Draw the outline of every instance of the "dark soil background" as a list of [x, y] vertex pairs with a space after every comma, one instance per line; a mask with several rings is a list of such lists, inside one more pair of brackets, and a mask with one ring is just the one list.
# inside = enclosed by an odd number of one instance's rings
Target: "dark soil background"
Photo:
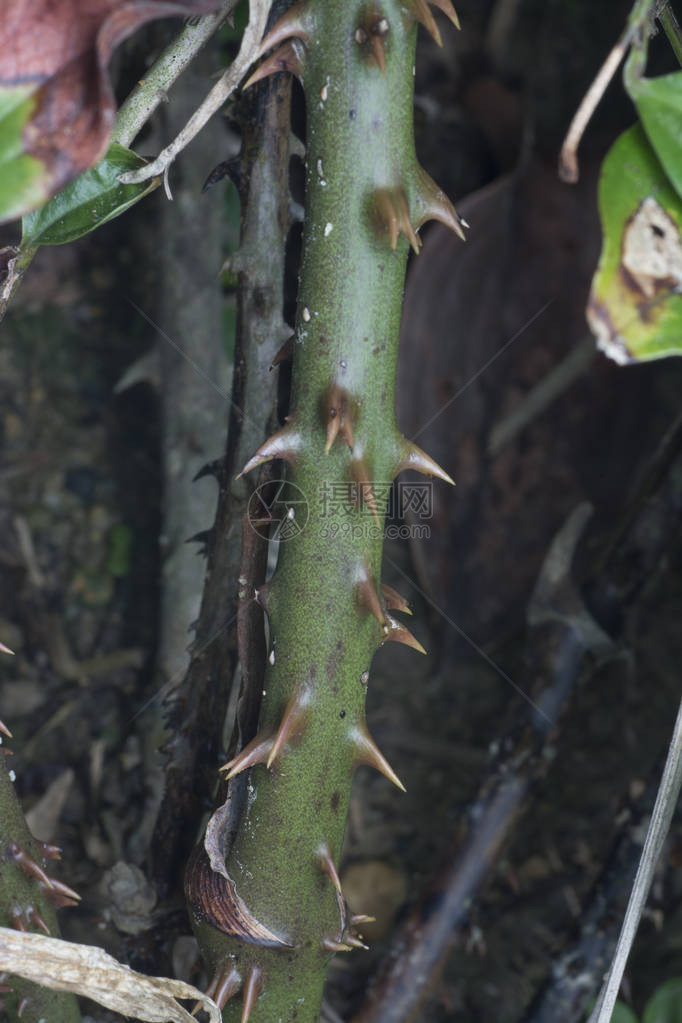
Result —
[[[422, 254], [410, 264], [398, 384], [399, 424], [454, 475], [456, 490], [436, 484], [428, 537], [387, 544], [385, 579], [413, 601], [415, 633], [431, 653], [382, 649], [375, 660], [368, 698], [370, 727], [409, 791], [405, 797], [364, 769], [356, 777], [341, 877], [351, 905], [378, 918], [365, 932], [372, 950], [333, 959], [325, 1017], [348, 1020], [361, 1006], [372, 975], [389, 953], [413, 903], [431, 897], [459, 845], [491, 761], [551, 677], [537, 665], [544, 634], [526, 621], [529, 602], [552, 540], [581, 501], [593, 505], [570, 575], [613, 645], [588, 659], [551, 739], [546, 764], [461, 923], [417, 1018], [432, 1021], [516, 1023], [538, 1019], [533, 1005], [563, 950], [572, 946], [615, 844], [647, 816], [679, 700], [682, 653], [682, 545], [678, 521], [661, 498], [657, 531], [636, 541], [655, 555], [618, 562], [618, 580], [634, 594], [613, 618], [597, 599], [609, 547], [628, 533], [627, 510], [653, 468], [678, 498], [682, 490], [679, 458], [660, 465], [660, 449], [680, 412], [682, 363], [673, 360], [622, 369], [595, 352], [583, 313], [600, 242], [595, 189], [605, 149], [635, 117], [618, 79], [611, 85], [581, 148], [581, 183], [562, 185], [555, 173], [558, 149], [573, 112], [625, 21], [629, 4], [524, 0], [458, 4], [462, 33], [442, 22], [443, 49], [421, 37], [416, 80], [415, 115], [419, 158], [472, 225], [466, 246], [437, 226], [427, 229]], [[168, 893], [157, 886], [148, 851], [162, 779], [157, 749], [165, 737], [163, 696], [182, 676], [204, 569], [200, 547], [183, 542], [214, 522], [216, 490], [210, 478], [189, 484], [198, 466], [224, 452], [234, 333], [235, 292], [221, 265], [234, 249], [239, 212], [229, 180], [200, 195], [201, 185], [216, 163], [234, 154], [235, 139], [227, 116], [212, 123], [173, 169], [174, 205], [157, 192], [125, 216], [75, 244], [40, 250], [3, 325], [0, 352], [0, 639], [17, 654], [0, 662], [0, 712], [12, 731], [17, 788], [36, 836], [63, 847], [62, 878], [84, 896], [81, 907], [60, 914], [65, 937], [105, 947], [137, 969], [204, 982], [178, 885]], [[622, 993], [638, 1012], [659, 983], [682, 972], [682, 825], [675, 821]], [[221, 59], [217, 46], [205, 55], [190, 84], [181, 82], [138, 149], [153, 154], [199, 101]], [[155, 27], [137, 35], [117, 62], [122, 96], [173, 30]], [[197, 393], [164, 400], [164, 354], [174, 342], [176, 359], [199, 366]], [[673, 67], [664, 39], [651, 45], [654, 70]], [[606, 913], [616, 926], [628, 891], [622, 887]], [[536, 400], [550, 377], [553, 395]], [[113, 1018], [90, 1005], [93, 1020]]]

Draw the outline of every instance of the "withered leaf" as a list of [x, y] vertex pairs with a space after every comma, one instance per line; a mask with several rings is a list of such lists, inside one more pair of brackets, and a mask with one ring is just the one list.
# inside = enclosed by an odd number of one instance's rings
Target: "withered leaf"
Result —
[[106, 151], [115, 115], [114, 97], [106, 66], [115, 47], [142, 24], [154, 18], [205, 12], [216, 8], [219, 0], [183, 0], [174, 3], [161, 0], [16, 0], [4, 8], [0, 24], [0, 222], [16, 218], [39, 206], [80, 173], [95, 163]]

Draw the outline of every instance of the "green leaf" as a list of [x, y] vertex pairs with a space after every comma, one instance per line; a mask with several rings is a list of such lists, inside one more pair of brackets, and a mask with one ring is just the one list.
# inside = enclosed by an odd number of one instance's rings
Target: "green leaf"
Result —
[[118, 175], [144, 166], [145, 162], [140, 156], [114, 142], [102, 160], [71, 182], [42, 207], [24, 218], [23, 225], [22, 247], [66, 243], [82, 236], [121, 214], [159, 184], [159, 178], [133, 185], [123, 185], [118, 180]]
[[673, 978], [658, 987], [646, 1006], [643, 1015], [643, 1023], [682, 1023], [682, 978]]
[[682, 196], [682, 133], [680, 128], [682, 121], [682, 71], [654, 78], [645, 78], [643, 72], [645, 67], [648, 33], [643, 33], [641, 46], [633, 45], [625, 67], [624, 76], [625, 86], [635, 105], [650, 142], [678, 195]]
[[27, 211], [44, 202], [49, 194], [47, 176], [43, 165], [39, 160], [25, 152], [23, 132], [32, 115], [36, 103], [33, 85], [6, 88], [0, 88], [0, 221], [11, 220], [19, 217]]
[[648, 360], [682, 353], [682, 203], [651, 147], [642, 126], [637, 125], [621, 135], [609, 151], [602, 167], [599, 189], [599, 205], [603, 236], [603, 245], [588, 304], [587, 317], [600, 348], [619, 363]]
[[628, 1006], [621, 1002], [616, 1002], [611, 1018], [611, 1023], [638, 1023], [638, 1019], [632, 1010]]

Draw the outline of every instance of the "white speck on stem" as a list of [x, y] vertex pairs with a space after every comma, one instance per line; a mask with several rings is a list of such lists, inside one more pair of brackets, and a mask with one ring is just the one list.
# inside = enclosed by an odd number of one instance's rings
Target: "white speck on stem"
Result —
[[275, 652], [274, 648], [273, 648], [270, 653], [268, 659], [270, 664], [273, 665], [275, 664]]
[[306, 307], [304, 307], [302, 311], [302, 317], [305, 322], [309, 322], [311, 318], [310, 310]]
[[331, 222], [327, 222], [324, 231], [324, 236], [327, 237], [329, 236], [333, 229], [333, 225]]
[[11, 782], [15, 782], [16, 780], [16, 774], [14, 770], [10, 769], [9, 773], [9, 777]]

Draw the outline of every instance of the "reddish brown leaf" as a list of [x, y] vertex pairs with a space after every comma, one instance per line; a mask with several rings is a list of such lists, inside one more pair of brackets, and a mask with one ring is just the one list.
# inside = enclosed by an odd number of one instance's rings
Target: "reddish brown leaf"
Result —
[[[106, 151], [115, 115], [114, 97], [106, 66], [115, 47], [138, 27], [154, 18], [204, 12], [218, 7], [218, 0], [184, 0], [178, 3], [161, 0], [14, 0], [3, 13], [0, 23], [0, 108], [15, 109], [13, 138], [0, 134], [0, 141], [6, 152], [0, 152], [0, 164], [7, 165], [10, 176], [13, 172], [12, 161], [22, 156], [31, 162], [34, 189], [5, 213], [5, 219], [27, 212], [62, 188], [67, 182], [95, 163]], [[24, 105], [17, 111], [20, 99]]]

